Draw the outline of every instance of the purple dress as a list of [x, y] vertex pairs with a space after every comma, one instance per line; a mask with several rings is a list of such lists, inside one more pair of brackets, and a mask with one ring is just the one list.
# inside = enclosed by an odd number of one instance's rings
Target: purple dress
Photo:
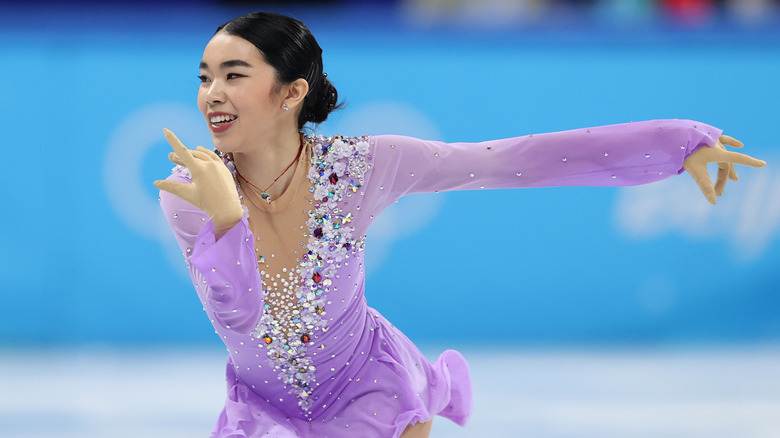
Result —
[[[301, 225], [307, 241], [296, 271], [296, 307], [291, 316], [293, 325], [282, 327], [269, 310], [247, 216], [217, 241], [208, 216], [169, 192], [160, 192], [162, 207], [182, 249], [195, 288], [216, 332], [228, 349], [226, 404], [211, 435], [215, 437], [341, 437], [380, 438], [399, 437], [407, 426], [439, 415], [465, 426], [471, 410], [472, 391], [467, 363], [457, 351], [446, 350], [431, 364], [407, 337], [367, 304], [364, 295], [363, 250], [367, 228], [382, 210], [406, 194], [434, 191], [557, 186], [624, 186], [648, 183], [681, 173], [684, 159], [699, 147], [714, 145], [722, 131], [704, 124], [685, 120], [659, 120], [535, 135], [477, 143], [445, 143], [398, 136], [307, 138], [311, 166], [308, 170], [308, 190], [313, 199], [306, 223]], [[190, 182], [187, 170], [177, 166], [169, 180]]]

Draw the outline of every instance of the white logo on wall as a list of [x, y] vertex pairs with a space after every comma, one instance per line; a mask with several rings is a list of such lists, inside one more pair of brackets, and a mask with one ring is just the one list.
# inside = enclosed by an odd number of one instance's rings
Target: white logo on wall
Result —
[[[151, 186], [152, 182], [144, 179], [142, 170], [144, 161], [153, 150], [157, 153], [161, 150], [155, 147], [161, 144], [167, 145], [163, 135], [163, 128], [168, 128], [175, 132], [186, 145], [208, 145], [211, 141], [206, 130], [201, 114], [191, 106], [174, 103], [158, 103], [143, 107], [126, 117], [116, 128], [107, 146], [103, 171], [104, 185], [110, 204], [125, 225], [139, 235], [151, 239], [160, 241], [168, 257], [177, 267], [181, 264], [182, 256], [168, 225], [161, 212], [157, 196], [157, 191]], [[168, 160], [165, 155], [161, 154], [159, 160]], [[168, 176], [160, 175], [160, 180]]]
[[[718, 205], [713, 206], [706, 201], [695, 183], [686, 175], [643, 186], [620, 189], [614, 212], [617, 228], [630, 238], [650, 238], [675, 231], [693, 240], [719, 238], [728, 239], [742, 261], [751, 261], [761, 256], [776, 236], [780, 225], [780, 175], [766, 168], [757, 170], [736, 166], [741, 179], [736, 183], [729, 180], [723, 197], [718, 198]], [[770, 162], [777, 161], [760, 156]]]

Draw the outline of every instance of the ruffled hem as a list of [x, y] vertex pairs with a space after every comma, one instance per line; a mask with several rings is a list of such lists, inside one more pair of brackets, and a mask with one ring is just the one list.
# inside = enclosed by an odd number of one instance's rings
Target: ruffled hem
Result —
[[469, 419], [472, 407], [472, 386], [467, 362], [461, 354], [454, 350], [445, 350], [430, 367], [429, 386], [445, 391], [425, 402], [423, 397], [401, 408], [395, 417], [386, 418], [384, 425], [374, 422], [380, 418], [372, 416], [364, 418], [351, 408], [356, 408], [364, 414], [369, 405], [362, 404], [362, 408], [356, 403], [345, 412], [337, 413], [338, 421], [312, 422], [291, 418], [269, 402], [261, 398], [236, 377], [230, 360], [227, 367], [228, 390], [225, 406], [211, 434], [211, 438], [250, 438], [265, 437], [288, 438], [332, 438], [348, 436], [373, 437], [387, 437], [398, 438], [409, 425], [430, 421], [435, 414], [447, 418], [461, 426], [465, 426]]
[[437, 415], [447, 418], [461, 426], [465, 426], [468, 422], [472, 409], [473, 390], [467, 360], [456, 350], [445, 350], [437, 359], [431, 368], [436, 380], [441, 379], [442, 383], [436, 386], [448, 389], [449, 395], [440, 398], [430, 406], [422, 406], [417, 409], [409, 410], [401, 413], [396, 417], [394, 438], [398, 438], [409, 425], [427, 422]]
[[458, 351], [452, 350], [445, 350], [438, 358], [433, 367], [447, 380], [450, 391], [450, 398], [449, 402], [444, 409], [436, 414], [449, 419], [461, 426], [465, 426], [469, 420], [472, 409], [473, 397], [473, 391], [468, 364], [466, 360]]

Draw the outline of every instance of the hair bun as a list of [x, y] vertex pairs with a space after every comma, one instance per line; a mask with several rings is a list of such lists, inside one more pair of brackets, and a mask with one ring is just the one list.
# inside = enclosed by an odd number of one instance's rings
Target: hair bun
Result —
[[304, 107], [301, 113], [301, 122], [311, 122], [316, 124], [324, 122], [328, 117], [330, 113], [339, 107], [338, 100], [338, 92], [331, 82], [327, 79], [326, 74], [323, 74], [320, 81], [316, 81], [314, 85], [315, 89], [306, 98], [304, 102]]

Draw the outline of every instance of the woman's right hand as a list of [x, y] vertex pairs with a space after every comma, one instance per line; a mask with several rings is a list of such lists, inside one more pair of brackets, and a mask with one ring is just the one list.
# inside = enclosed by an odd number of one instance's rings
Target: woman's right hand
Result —
[[183, 199], [210, 216], [214, 225], [214, 230], [218, 237], [234, 226], [243, 217], [244, 211], [239, 200], [233, 176], [220, 157], [213, 152], [200, 146], [194, 150], [188, 150], [171, 131], [164, 129], [165, 137], [175, 152], [169, 153], [169, 159], [174, 163], [187, 167], [191, 176], [192, 183], [183, 183], [165, 180], [154, 181], [154, 186], [160, 190], [168, 192]]

